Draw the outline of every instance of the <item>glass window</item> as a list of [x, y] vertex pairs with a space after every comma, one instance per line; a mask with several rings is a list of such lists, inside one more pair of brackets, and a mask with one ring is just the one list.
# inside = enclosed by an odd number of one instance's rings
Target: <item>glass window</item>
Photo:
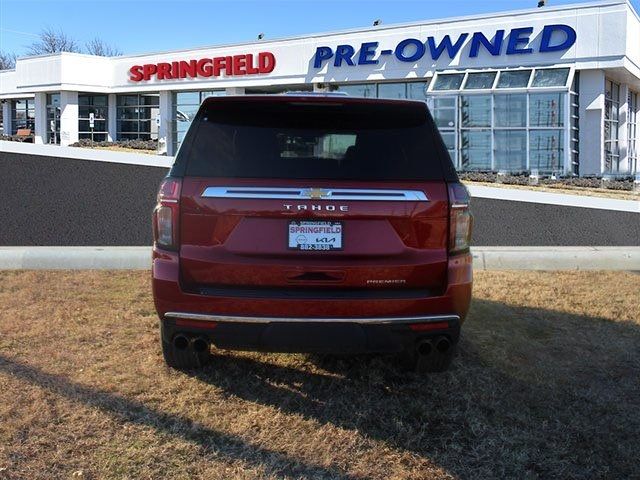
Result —
[[117, 121], [117, 139], [124, 139], [158, 140], [158, 126], [155, 121], [156, 117], [159, 113], [159, 94], [155, 93], [149, 94], [134, 94], [118, 95], [116, 103]]
[[174, 152], [179, 148], [183, 141], [187, 131], [197, 112], [201, 104], [206, 98], [214, 96], [221, 96], [225, 95], [225, 90], [214, 90], [210, 91], [196, 91], [176, 92], [173, 96], [173, 116], [174, 120], [173, 124]]
[[406, 83], [379, 83], [378, 86], [378, 98], [397, 99], [403, 99], [407, 98], [406, 87]]
[[526, 127], [527, 121], [527, 94], [497, 94], [494, 98], [494, 118], [496, 127]]
[[629, 114], [628, 119], [628, 148], [629, 170], [630, 173], [638, 173], [638, 133], [637, 122], [639, 105], [638, 107], [638, 93], [629, 90], [628, 99], [628, 110]]
[[[276, 101], [264, 101], [259, 108], [240, 99], [212, 105], [200, 120], [189, 150], [185, 174], [197, 176], [276, 178], [305, 179], [412, 180], [425, 180], [443, 179], [443, 167], [437, 156], [438, 145], [430, 131], [424, 106], [415, 104], [388, 103], [384, 105], [355, 104], [344, 110], [339, 104], [322, 106]], [[340, 121], [336, 123], [336, 115], [340, 115]]]
[[[78, 94], [78, 120], [79, 138], [93, 138], [94, 141], [103, 141], [107, 140], [108, 132], [108, 95], [100, 94]], [[90, 116], [92, 113], [94, 117], [94, 126], [92, 131], [90, 125]]]
[[564, 101], [567, 93], [552, 93], [530, 94], [529, 117], [530, 126], [541, 127], [560, 127], [564, 125]]
[[61, 112], [60, 103], [60, 93], [54, 93], [46, 95], [47, 135], [46, 143], [53, 144], [60, 144], [60, 116]]
[[478, 73], [469, 73], [465, 84], [464, 89], [470, 90], [471, 89], [488, 89], [492, 88], [497, 72], [480, 72]]
[[341, 85], [337, 86], [337, 90], [342, 92], [346, 92], [348, 95], [356, 97], [375, 98], [376, 96], [376, 84], [350, 84], [348, 85]]
[[11, 127], [12, 134], [16, 134], [18, 129], [29, 129], [33, 132], [35, 125], [35, 106], [34, 99], [28, 98], [30, 99], [21, 99], [12, 101], [12, 129]]
[[532, 87], [542, 87], [565, 86], [567, 82], [569, 73], [569, 68], [563, 68], [559, 69], [536, 69], [532, 83]]
[[496, 130], [494, 134], [494, 143], [495, 169], [499, 171], [518, 172], [526, 171], [527, 147], [527, 132], [524, 130]]
[[491, 95], [466, 95], [460, 97], [460, 120], [462, 128], [469, 127], [491, 127]]
[[462, 130], [460, 137], [460, 143], [461, 167], [465, 170], [491, 170], [491, 130]]
[[564, 149], [563, 144], [563, 130], [555, 129], [557, 130], [530, 130], [530, 142], [529, 146], [530, 152], [530, 169], [536, 169], [542, 173], [562, 172], [563, 168]]
[[430, 81], [424, 82], [411, 82], [407, 83], [407, 98], [417, 100], [422, 100], [426, 101], [428, 97], [427, 93]]
[[620, 85], [612, 81], [607, 79], [605, 83], [605, 100], [604, 123], [604, 144], [605, 166], [605, 171], [609, 173], [620, 173], [619, 129], [620, 90]]
[[434, 114], [434, 118], [436, 125], [440, 128], [451, 128], [455, 127], [455, 115], [456, 113], [454, 108], [441, 108], [439, 109], [435, 109]]
[[498, 80], [497, 88], [527, 88], [531, 74], [531, 70], [516, 70], [514, 71], [501, 71]]
[[455, 73], [453, 74], [438, 74], [433, 89], [436, 90], [456, 90], [460, 89], [463, 80], [465, 75], [464, 73]]

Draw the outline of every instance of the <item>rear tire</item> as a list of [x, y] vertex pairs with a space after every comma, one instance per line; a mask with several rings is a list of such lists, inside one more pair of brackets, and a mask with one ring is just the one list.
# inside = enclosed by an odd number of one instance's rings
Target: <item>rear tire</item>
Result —
[[169, 367], [182, 370], [186, 370], [198, 368], [207, 364], [210, 359], [210, 352], [208, 349], [203, 352], [196, 352], [190, 347], [183, 349], [179, 349], [174, 346], [173, 343], [165, 341], [161, 335], [161, 342], [163, 357], [165, 362]]
[[402, 355], [402, 364], [407, 370], [418, 373], [438, 373], [447, 371], [453, 360], [457, 347], [457, 343], [451, 345], [449, 349], [443, 353], [435, 349], [428, 355], [420, 355], [416, 349], [407, 350]]

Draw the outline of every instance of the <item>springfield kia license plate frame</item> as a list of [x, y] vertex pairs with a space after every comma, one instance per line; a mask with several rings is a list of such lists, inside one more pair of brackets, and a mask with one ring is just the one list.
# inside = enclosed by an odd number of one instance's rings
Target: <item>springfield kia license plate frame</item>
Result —
[[[288, 250], [316, 252], [339, 251], [343, 250], [344, 232], [343, 222], [339, 221], [307, 220], [292, 220], [288, 222], [287, 234], [288, 240]], [[313, 227], [330, 227], [333, 231], [337, 226], [340, 231], [322, 232], [307, 232], [293, 231], [292, 227], [296, 228]], [[307, 243], [299, 242], [304, 239]]]

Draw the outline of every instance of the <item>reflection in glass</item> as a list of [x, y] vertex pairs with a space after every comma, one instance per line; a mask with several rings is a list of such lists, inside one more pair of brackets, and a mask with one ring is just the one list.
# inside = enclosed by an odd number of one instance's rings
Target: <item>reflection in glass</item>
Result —
[[433, 89], [438, 91], [445, 90], [458, 90], [461, 85], [465, 75], [464, 73], [455, 73], [453, 74], [438, 74]]
[[380, 83], [378, 86], [378, 98], [397, 99], [405, 99], [407, 94], [406, 93], [406, 83]]
[[495, 162], [495, 169], [499, 171], [520, 172], [526, 170], [526, 163], [527, 151], [526, 140], [527, 142], [526, 130], [496, 130], [494, 134]]
[[463, 130], [460, 137], [461, 143], [460, 147], [461, 161], [461, 167], [465, 170], [491, 170], [491, 130]]
[[531, 70], [519, 70], [517, 71], [501, 71], [498, 80], [497, 88], [524, 88], [528, 86], [529, 79], [531, 75]]
[[566, 93], [545, 93], [541, 94], [530, 94], [529, 119], [530, 126], [545, 127], [560, 127], [564, 125], [564, 111], [563, 106]]
[[468, 74], [464, 89], [470, 90], [471, 89], [488, 89], [492, 88], [497, 72], [480, 72], [478, 73], [470, 73]]
[[376, 84], [351, 84], [349, 85], [341, 85], [337, 86], [337, 90], [342, 92], [346, 92], [348, 95], [356, 97], [375, 98], [376, 96]]
[[563, 144], [563, 130], [532, 130], [530, 133], [530, 140], [529, 144], [530, 154], [530, 169], [536, 169], [542, 173], [562, 172], [563, 168], [563, 155], [564, 151]]
[[429, 80], [425, 82], [411, 82], [407, 83], [407, 98], [417, 100], [421, 100], [426, 101], [428, 97], [427, 92], [429, 84]]
[[469, 95], [469, 96], [460, 96], [460, 109], [461, 115], [460, 119], [462, 127], [491, 127], [491, 95]]
[[495, 127], [525, 127], [527, 119], [527, 98], [526, 94], [499, 94], [494, 96], [494, 105]]
[[569, 68], [562, 68], [558, 69], [536, 69], [532, 83], [532, 87], [541, 87], [564, 86], [566, 85], [569, 73]]

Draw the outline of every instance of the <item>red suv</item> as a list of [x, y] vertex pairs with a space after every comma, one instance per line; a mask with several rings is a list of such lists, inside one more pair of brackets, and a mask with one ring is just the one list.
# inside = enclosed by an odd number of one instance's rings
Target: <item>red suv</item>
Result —
[[458, 177], [425, 102], [351, 98], [342, 96], [301, 95], [211, 97], [202, 104], [183, 142], [170, 173], [161, 184], [154, 213], [153, 294], [161, 325], [161, 343], [166, 364], [179, 368], [193, 368], [209, 360], [210, 347], [285, 352], [359, 353], [368, 352], [400, 353], [418, 371], [440, 371], [449, 366], [470, 303], [472, 286], [472, 263], [469, 247], [472, 224], [468, 194]]

